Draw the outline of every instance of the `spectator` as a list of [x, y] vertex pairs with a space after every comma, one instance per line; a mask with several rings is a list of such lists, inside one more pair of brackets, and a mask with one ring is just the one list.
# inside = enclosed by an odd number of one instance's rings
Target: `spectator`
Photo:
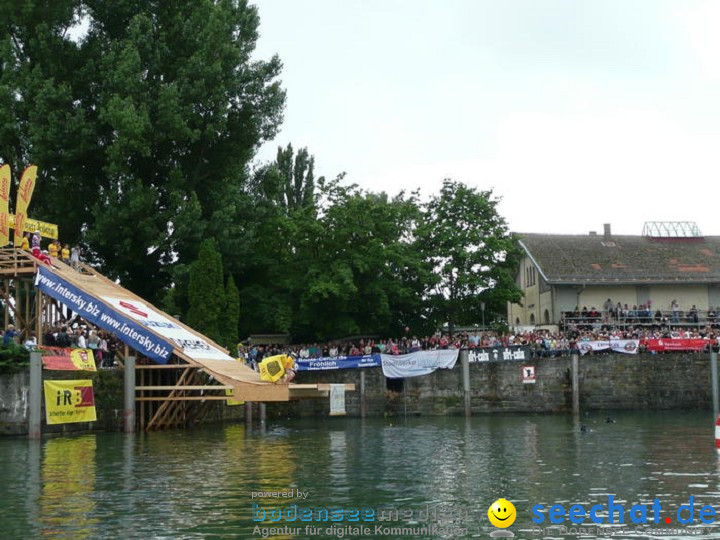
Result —
[[8, 347], [12, 341], [13, 343], [15, 338], [19, 333], [15, 329], [14, 324], [9, 324], [3, 336], [3, 346]]
[[30, 250], [30, 243], [29, 236], [30, 238], [30, 233], [25, 233], [22, 238], [21, 245], [21, 249], [28, 251]]
[[56, 344], [58, 347], [67, 348], [71, 347], [71, 340], [67, 332], [67, 326], [62, 326], [56, 337]]
[[51, 257], [58, 258], [61, 248], [61, 247], [57, 239], [55, 239], [49, 244], [48, 248], [49, 254]]
[[76, 347], [80, 349], [86, 349], [87, 347], [87, 341], [85, 335], [85, 330], [81, 329], [77, 329], [77, 338]]
[[78, 270], [80, 262], [80, 251], [78, 246], [73, 246], [70, 257], [70, 265], [76, 270]]
[[70, 258], [70, 248], [68, 244], [65, 244], [61, 251], [61, 260], [66, 263], [69, 264]]
[[30, 351], [34, 350], [37, 346], [37, 340], [35, 335], [34, 334], [30, 334], [28, 338], [26, 340], [24, 344], [24, 347]]

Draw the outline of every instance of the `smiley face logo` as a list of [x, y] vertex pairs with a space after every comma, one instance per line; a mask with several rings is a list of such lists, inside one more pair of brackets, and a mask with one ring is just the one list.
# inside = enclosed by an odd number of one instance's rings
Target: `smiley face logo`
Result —
[[516, 518], [516, 510], [513, 504], [509, 501], [503, 498], [501, 498], [494, 502], [488, 509], [488, 517], [491, 524], [498, 528], [506, 528], [513, 524]]

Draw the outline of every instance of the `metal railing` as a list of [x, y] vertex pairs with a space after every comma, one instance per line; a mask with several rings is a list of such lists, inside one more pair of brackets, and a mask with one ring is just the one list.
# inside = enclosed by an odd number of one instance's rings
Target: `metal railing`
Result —
[[623, 326], [693, 326], [700, 327], [720, 325], [720, 310], [661, 310], [631, 309], [618, 312], [596, 312], [579, 313], [574, 311], [561, 313], [561, 324], [567, 325], [586, 326], [600, 325]]

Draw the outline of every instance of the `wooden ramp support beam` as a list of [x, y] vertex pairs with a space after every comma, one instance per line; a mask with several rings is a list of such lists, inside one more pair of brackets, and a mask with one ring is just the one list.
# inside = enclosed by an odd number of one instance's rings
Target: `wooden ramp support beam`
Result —
[[[289, 388], [290, 392], [290, 399], [311, 398], [323, 398], [329, 396], [330, 388], [330, 383], [318, 383], [316, 384], [291, 384]], [[351, 391], [355, 391], [355, 384], [352, 383], [344, 384], [346, 392]]]

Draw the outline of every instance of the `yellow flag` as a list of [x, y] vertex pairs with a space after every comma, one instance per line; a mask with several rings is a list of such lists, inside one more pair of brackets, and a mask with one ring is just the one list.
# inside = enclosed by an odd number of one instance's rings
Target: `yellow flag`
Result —
[[8, 163], [0, 167], [0, 247], [5, 247], [9, 241], [9, 195], [11, 176], [11, 169]]
[[92, 380], [71, 380], [49, 381], [45, 380], [44, 385], [44, 390], [47, 424], [58, 424], [93, 421], [97, 420], [94, 399]]
[[25, 222], [27, 218], [27, 209], [35, 187], [35, 182], [37, 174], [37, 166], [31, 164], [23, 173], [18, 189], [15, 213], [15, 223], [14, 246], [19, 247], [22, 242], [22, 238]]

